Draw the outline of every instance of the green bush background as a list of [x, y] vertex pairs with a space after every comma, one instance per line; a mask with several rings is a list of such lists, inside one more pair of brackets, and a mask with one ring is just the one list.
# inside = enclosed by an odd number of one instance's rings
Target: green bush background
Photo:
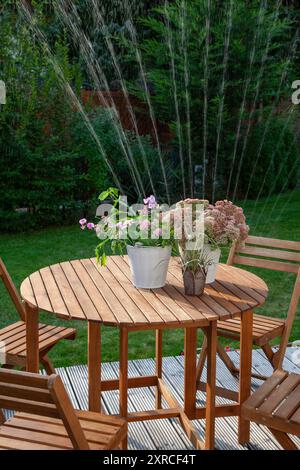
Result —
[[[126, 87], [147, 105], [146, 91], [150, 93], [155, 118], [167, 123], [173, 131], [173, 140], [162, 154], [172, 203], [183, 196], [183, 180], [189, 196], [191, 185], [197, 196], [212, 198], [214, 175], [217, 162], [215, 197], [242, 199], [246, 197], [269, 196], [295, 187], [299, 173], [298, 109], [290, 106], [291, 85], [299, 69], [299, 50], [293, 48], [299, 23], [299, 9], [293, 7], [276, 9], [277, 2], [271, 1], [260, 11], [260, 1], [245, 2], [241, 0], [213, 1], [208, 12], [206, 0], [171, 1], [164, 7], [165, 1], [122, 2], [122, 8], [105, 7], [102, 13], [106, 27], [101, 26], [87, 0], [74, 1], [68, 13], [70, 19], [90, 41], [93, 52], [90, 64], [101, 68], [111, 89], [120, 88], [121, 84], [106, 41], [111, 41]], [[104, 86], [100, 75], [96, 83], [80, 44], [56, 10], [54, 1], [44, 2], [33, 1], [34, 17], [51, 50], [50, 56], [45, 45], [29, 26], [17, 8], [18, 2], [7, 2], [1, 9], [0, 77], [7, 85], [7, 104], [0, 109], [0, 231], [23, 231], [58, 224], [68, 224], [83, 215], [94, 214], [97, 194], [108, 186], [115, 183], [99, 149], [84, 120], [65, 90], [68, 84], [79, 101], [81, 88]], [[126, 163], [116, 130], [116, 123], [108, 111], [91, 109], [88, 104], [84, 110], [89, 121], [126, 193], [133, 202], [139, 195], [132, 176], [134, 171]], [[161, 201], [166, 200], [166, 189], [159, 159], [158, 144], [146, 136], [141, 138], [147, 164]], [[153, 192], [136, 134], [124, 132], [146, 194]], [[201, 166], [206, 155], [205, 186], [194, 187], [189, 166], [189, 151], [193, 165]], [[232, 21], [226, 70], [224, 62], [225, 37], [228, 32], [229, 13]], [[61, 69], [66, 83], [59, 80], [53, 66], [53, 59]], [[136, 52], [141, 54], [147, 86], [146, 90]], [[234, 149], [239, 121], [241, 126], [235, 157]], [[216, 141], [220, 128], [220, 144], [216, 163]], [[177, 98], [180, 123], [176, 118], [175, 98]], [[29, 208], [27, 212], [16, 212], [20, 208]], [[224, 102], [221, 89], [224, 76]], [[203, 118], [207, 103], [207, 121]], [[182, 151], [183, 169], [179, 159]], [[245, 108], [240, 108], [244, 98]], [[253, 52], [251, 70], [250, 57]], [[209, 17], [209, 30], [206, 22]]]

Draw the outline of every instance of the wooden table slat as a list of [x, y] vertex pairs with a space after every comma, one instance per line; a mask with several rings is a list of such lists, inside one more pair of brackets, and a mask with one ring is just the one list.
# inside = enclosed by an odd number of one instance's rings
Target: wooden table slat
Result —
[[238, 296], [243, 300], [247, 301], [249, 305], [260, 303], [260, 304], [264, 303], [265, 299], [266, 298], [259, 294], [254, 290], [249, 288], [246, 284], [249, 282], [246, 277], [239, 273], [234, 271], [230, 274], [221, 268], [220, 267], [218, 274], [218, 281], [224, 285], [229, 290], [234, 293]]
[[189, 317], [191, 321], [202, 321], [206, 323], [208, 325], [209, 323], [205, 316], [200, 311], [196, 312], [186, 297], [179, 292], [173, 285], [167, 283], [163, 288], [163, 291], [167, 293], [169, 297], [173, 299], [176, 303], [185, 313]]
[[[77, 300], [77, 299], [64, 272], [59, 264], [51, 265], [50, 269], [61, 294], [65, 302], [67, 308], [69, 312], [70, 317], [80, 319], [86, 319], [86, 316]], [[38, 308], [43, 308], [39, 302], [38, 304]]]
[[[168, 323], [173, 324], [179, 324], [177, 317], [175, 317], [172, 311], [154, 295], [151, 290], [147, 289], [137, 289], [140, 293], [146, 300], [156, 311], [160, 316], [162, 320], [162, 324]], [[118, 265], [123, 271], [126, 276], [130, 281], [131, 275], [130, 268], [127, 262], [125, 257], [115, 257], [115, 261]]]
[[[201, 297], [195, 296], [186, 296], [190, 303], [198, 310], [202, 312], [209, 321], [225, 317], [228, 318], [230, 317], [229, 312], [217, 301], [209, 295], [207, 293], [208, 286], [206, 286], [205, 292]], [[168, 277], [169, 281], [184, 295], [184, 290], [181, 271], [178, 270], [177, 267], [172, 266], [169, 270], [169, 274], [173, 277]], [[233, 307], [235, 311], [237, 309]]]
[[122, 283], [135, 304], [142, 310], [145, 316], [149, 322], [154, 324], [157, 323], [161, 323], [162, 318], [156, 310], [152, 306], [143, 296], [139, 290], [135, 288], [129, 278], [127, 278], [125, 274], [118, 265], [115, 261], [115, 257], [110, 257], [107, 264], [108, 267], [114, 274], [120, 283]]
[[198, 312], [203, 314], [203, 321], [212, 321], [218, 318], [217, 313], [212, 309], [204, 302], [202, 298], [195, 296], [189, 296], [185, 295], [184, 291], [184, 287], [181, 285], [179, 280], [175, 277], [171, 271], [170, 271], [167, 278], [168, 284], [168, 288], [172, 287], [172, 289], [177, 291], [176, 296], [181, 299], [182, 305], [184, 305], [186, 310], [193, 319], [199, 321], [200, 318]]
[[[171, 285], [171, 294], [169, 288], [169, 293], [165, 291], [168, 290], [167, 284], [165, 287], [151, 290], [151, 291], [160, 301], [164, 305], [172, 312], [179, 322], [185, 322], [192, 323], [193, 319], [188, 314], [182, 307], [179, 303], [174, 300], [174, 295], [176, 295]], [[124, 259], [128, 264], [128, 257], [124, 257]], [[200, 312], [200, 317], [202, 316]]]
[[233, 304], [237, 307], [237, 313], [239, 313], [250, 309], [250, 307], [248, 303], [229, 290], [225, 285], [216, 280], [212, 285], [211, 283], [211, 287], [217, 291], [222, 294], [222, 295], [225, 299]]
[[99, 271], [104, 280], [106, 281], [110, 288], [115, 294], [125, 309], [132, 319], [132, 323], [148, 323], [148, 319], [143, 313], [143, 312], [136, 304], [132, 299], [128, 291], [128, 287], [127, 283], [121, 284], [115, 275], [115, 272], [113, 275], [109, 268], [111, 265], [108, 259], [107, 267], [103, 267], [99, 266]]
[[42, 269], [41, 268], [40, 273], [41, 277], [43, 280], [45, 288], [47, 291], [48, 297], [51, 297], [51, 302], [53, 310], [58, 313], [67, 317], [70, 315], [60, 291], [58, 287], [51, 271], [49, 267], [46, 267]]
[[98, 312], [95, 307], [88, 294], [80, 278], [77, 274], [74, 268], [72, 263], [68, 262], [64, 262], [60, 264], [60, 265], [66, 277], [69, 281], [71, 287], [82, 310], [85, 314], [87, 316], [86, 312], [89, 312], [87, 317], [91, 320], [100, 321], [101, 319], [99, 316]]
[[72, 265], [78, 277], [81, 281], [84, 286], [86, 293], [93, 305], [96, 312], [94, 320], [97, 320], [97, 314], [102, 322], [103, 320], [103, 316], [107, 315], [112, 321], [115, 317], [105, 302], [99, 302], [101, 295], [85, 266], [80, 260], [76, 260], [71, 262]]
[[118, 321], [116, 317], [110, 307], [105, 300], [102, 294], [102, 290], [98, 288], [100, 285], [99, 278], [101, 282], [102, 279], [94, 265], [89, 259], [81, 260], [80, 261], [83, 267], [86, 271], [91, 281], [87, 283], [86, 287], [94, 303], [97, 307], [98, 312], [102, 319], [103, 323], [110, 324], [118, 324]]
[[102, 295], [106, 302], [114, 313], [118, 324], [122, 323], [127, 324], [133, 324], [133, 320], [125, 309], [113, 290], [109, 286], [102, 275], [105, 268], [100, 268], [96, 264], [96, 260], [91, 259], [91, 264], [93, 264], [94, 270], [94, 275], [97, 280]]
[[32, 286], [34, 286], [34, 293], [36, 298], [38, 298], [42, 299], [43, 305], [45, 310], [50, 311], [52, 310], [52, 306], [51, 302], [49, 298], [39, 271], [37, 271], [30, 275], [30, 281]]
[[[240, 271], [242, 272], [244, 279], [245, 277], [248, 278], [250, 280], [252, 288], [253, 289], [265, 296], [265, 289], [263, 284], [262, 286], [262, 279], [256, 276], [254, 276], [252, 272], [246, 270], [245, 267], [241, 268], [242, 269], [239, 268], [235, 265], [234, 267]], [[222, 265], [222, 268], [228, 269], [227, 268], [228, 265]]]

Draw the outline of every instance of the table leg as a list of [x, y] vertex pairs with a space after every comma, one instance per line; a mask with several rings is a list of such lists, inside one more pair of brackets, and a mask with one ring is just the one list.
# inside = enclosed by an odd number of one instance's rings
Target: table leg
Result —
[[[250, 395], [251, 391], [251, 381], [252, 359], [252, 349], [253, 327], [253, 311], [242, 312], [241, 319], [241, 327], [240, 350], [240, 371], [239, 394], [239, 402], [240, 406]], [[238, 435], [239, 443], [243, 444], [249, 442], [250, 438], [250, 422], [239, 417], [239, 424]]]
[[197, 349], [197, 329], [191, 327], [185, 329], [184, 359], [184, 411], [186, 415], [190, 418], [190, 416], [194, 416], [196, 411], [196, 371]]
[[34, 307], [29, 304], [25, 302], [26, 320], [26, 344], [27, 348], [26, 357], [26, 368], [27, 372], [39, 373], [39, 324], [38, 326], [39, 318], [39, 311], [37, 307]]
[[[162, 378], [162, 337], [163, 333], [162, 330], [156, 330], [156, 374], [158, 378]], [[162, 407], [162, 395], [160, 390], [159, 387], [156, 387], [156, 409], [161, 409]]]
[[210, 450], [214, 449], [215, 441], [215, 417], [216, 383], [216, 366], [217, 344], [217, 322], [213, 321], [207, 329], [206, 333], [207, 343], [207, 373], [206, 396], [206, 423], [205, 446], [205, 450]]
[[[127, 419], [128, 415], [128, 329], [120, 327], [120, 361], [119, 384], [119, 391], [120, 409], [120, 413], [121, 417]], [[122, 451], [127, 449], [127, 435], [126, 438], [122, 441], [121, 446]]]
[[90, 321], [88, 324], [88, 391], [89, 409], [90, 411], [99, 412], [101, 411], [101, 327], [100, 323]]

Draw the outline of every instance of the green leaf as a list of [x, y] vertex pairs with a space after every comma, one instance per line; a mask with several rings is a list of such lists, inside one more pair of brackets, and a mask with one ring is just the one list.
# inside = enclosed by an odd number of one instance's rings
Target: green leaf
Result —
[[103, 253], [101, 257], [101, 266], [106, 266], [106, 263], [107, 257], [105, 253]]
[[106, 200], [109, 195], [109, 191], [107, 190], [105, 191], [104, 191], [100, 194], [98, 199], [101, 201]]
[[109, 187], [108, 189], [102, 192], [99, 196], [99, 200], [102, 201], [108, 198], [109, 197], [113, 197], [111, 198], [115, 199], [118, 197], [119, 191], [118, 189], [113, 187]]

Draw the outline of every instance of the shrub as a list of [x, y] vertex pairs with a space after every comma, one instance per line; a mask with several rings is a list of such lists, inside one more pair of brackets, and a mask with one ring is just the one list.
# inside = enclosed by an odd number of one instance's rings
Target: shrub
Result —
[[[249, 175], [244, 169], [251, 170], [259, 147], [258, 135], [265, 126], [268, 114], [261, 109], [269, 110], [274, 98], [274, 110], [280, 99], [290, 99], [290, 76], [297, 66], [297, 55], [292, 47], [294, 35], [294, 12], [287, 16], [285, 8], [281, 7], [276, 12], [276, 2], [270, 2], [261, 9], [262, 2], [238, 0], [223, 2], [210, 2], [210, 11], [206, 0], [176, 0], [161, 8], [156, 8], [151, 16], [141, 18], [140, 23], [149, 33], [138, 41], [147, 80], [152, 90], [151, 98], [156, 115], [172, 126], [178, 163], [182, 154], [183, 168], [178, 179], [177, 191], [182, 190], [181, 175], [189, 192], [194, 165], [200, 166], [205, 185], [197, 188], [200, 194], [210, 199], [225, 196], [228, 187], [228, 196], [244, 197]], [[263, 158], [269, 160], [274, 140], [274, 125], [266, 132], [264, 149], [259, 165], [264, 168]], [[129, 51], [128, 62], [136, 65], [136, 45], [129, 28], [124, 41]], [[146, 102], [144, 81], [140, 78], [130, 82], [131, 92]], [[292, 129], [287, 126], [285, 144], [288, 140]], [[260, 185], [259, 170], [256, 175], [255, 186]], [[228, 61], [226, 61], [226, 43], [228, 37]], [[191, 149], [191, 168], [188, 156]], [[250, 195], [256, 194], [251, 187]], [[281, 147], [281, 152], [289, 149]]]
[[[76, 207], [79, 178], [78, 167], [78, 157], [70, 148], [68, 134], [73, 116], [73, 109], [64, 89], [58, 80], [48, 57], [41, 44], [30, 33], [25, 24], [17, 21], [15, 26], [15, 15], [6, 13], [1, 19], [1, 29], [3, 44], [0, 51], [1, 76], [6, 83], [7, 93], [7, 103], [1, 107], [0, 120], [0, 209], [2, 216], [0, 222], [0, 229], [22, 229], [67, 220], [67, 210]], [[80, 76], [77, 64], [71, 64], [68, 57], [68, 49], [63, 37], [56, 40], [54, 54], [62, 69], [66, 80], [74, 83], [74, 89], [80, 90]], [[16, 214], [15, 209], [26, 207], [30, 212]]]

